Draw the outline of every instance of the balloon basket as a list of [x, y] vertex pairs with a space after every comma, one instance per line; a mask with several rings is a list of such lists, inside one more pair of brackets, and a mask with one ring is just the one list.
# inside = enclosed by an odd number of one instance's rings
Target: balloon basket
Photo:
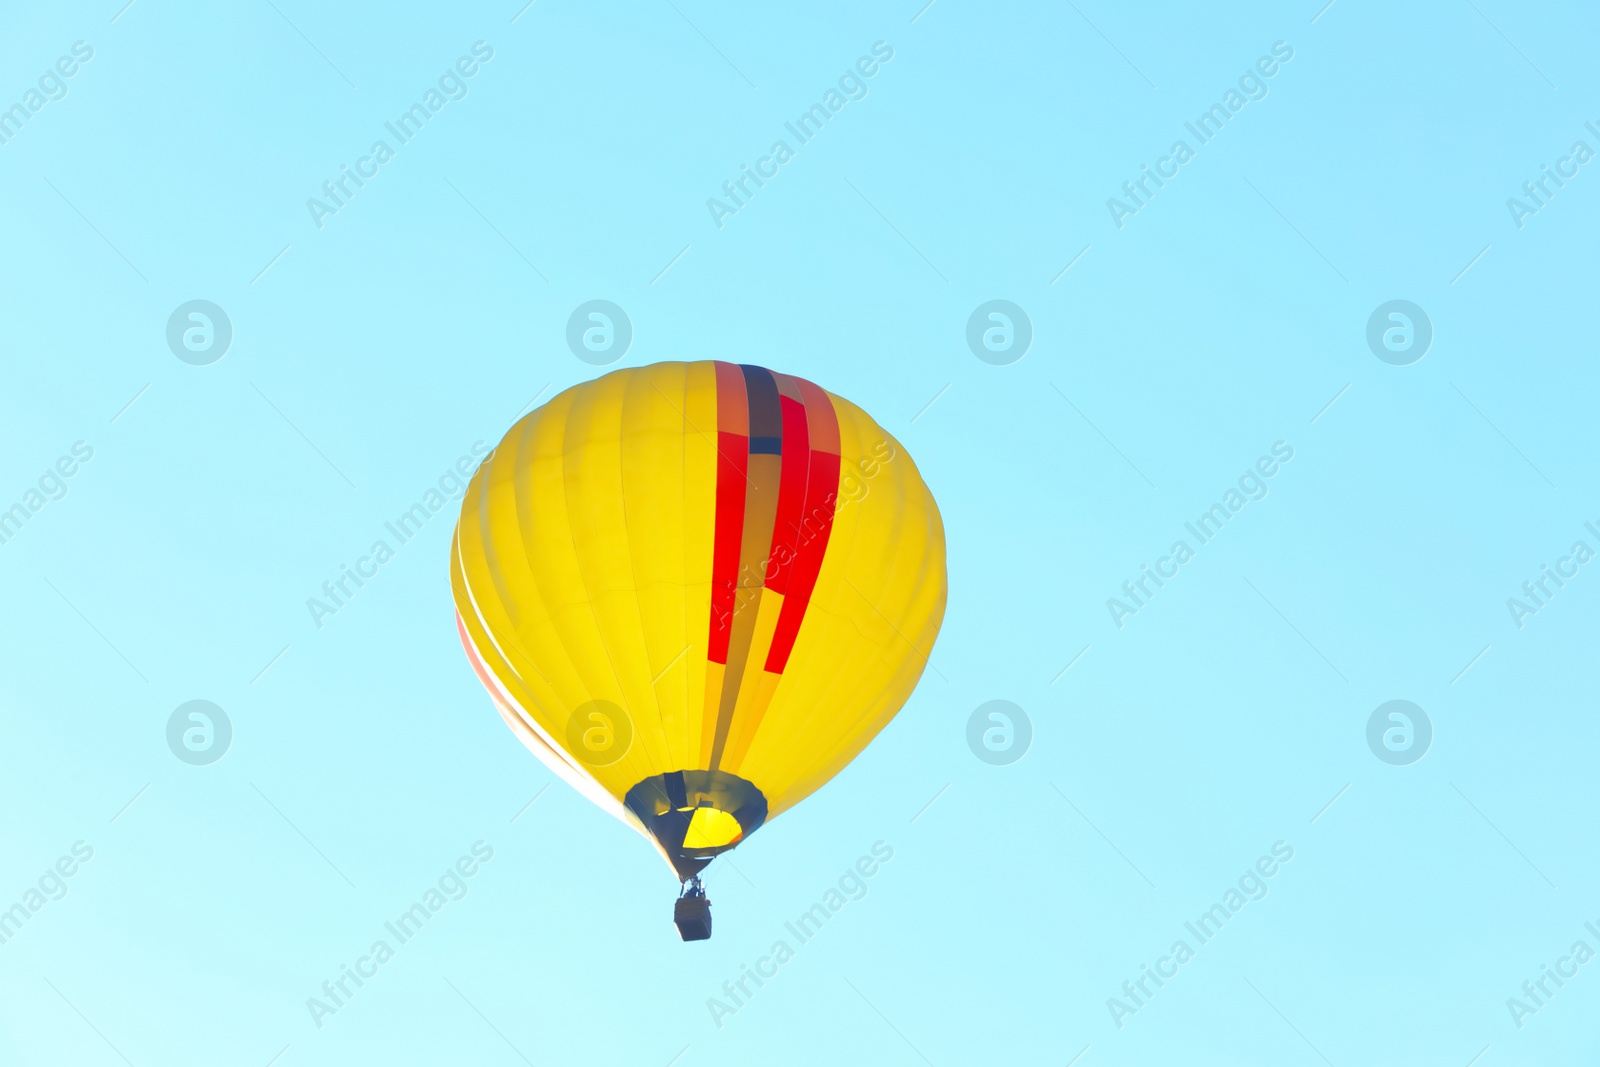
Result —
[[686, 886], [682, 894], [675, 902], [674, 918], [681, 938], [684, 942], [710, 939], [712, 924], [710, 906], [699, 877], [695, 876]]

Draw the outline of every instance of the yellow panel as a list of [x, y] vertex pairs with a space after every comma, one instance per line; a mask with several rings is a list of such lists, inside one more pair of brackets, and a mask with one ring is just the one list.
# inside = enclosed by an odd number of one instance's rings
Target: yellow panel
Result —
[[[683, 661], [691, 645], [688, 620], [684, 611], [685, 559], [683, 548], [684, 504], [684, 422], [680, 402], [674, 406], [669, 393], [683, 391], [682, 365], [660, 365], [642, 369], [627, 380], [623, 410], [620, 460], [624, 530], [631, 582], [622, 595], [633, 595], [649, 673], [650, 691], [633, 714], [636, 719], [655, 717], [659, 724], [659, 766], [668, 770], [682, 767], [689, 751], [683, 745], [687, 722]], [[665, 676], [676, 669], [673, 685]]]
[[720, 707], [722, 691], [726, 682], [726, 668], [724, 664], [707, 662], [704, 666], [704, 696], [700, 723], [699, 756], [694, 765], [697, 769], [709, 767], [714, 743], [714, 732]]
[[701, 718], [707, 689], [712, 683], [712, 665], [707, 662], [717, 467], [717, 416], [715, 371], [710, 361], [685, 364], [681, 400], [686, 428], [682, 440], [683, 465], [682, 538], [684, 586], [681, 606], [690, 650], [668, 678], [682, 679], [684, 719], [677, 749], [683, 767], [702, 767], [700, 749]]
[[[607, 375], [580, 391], [566, 422], [561, 487], [566, 507], [568, 529], [564, 533], [571, 549], [581, 590], [580, 601], [567, 609], [579, 627], [592, 623], [595, 640], [584, 651], [588, 698], [609, 700], [625, 708], [633, 722], [651, 723], [656, 717], [655, 697], [650, 685], [653, 673], [646, 648], [633, 558], [628, 549], [628, 510], [623, 475], [623, 403], [631, 376]], [[669, 770], [663, 735], [658, 726], [653, 729], [635, 729], [631, 748], [623, 759], [596, 772], [603, 779], [623, 766], [638, 779]]]

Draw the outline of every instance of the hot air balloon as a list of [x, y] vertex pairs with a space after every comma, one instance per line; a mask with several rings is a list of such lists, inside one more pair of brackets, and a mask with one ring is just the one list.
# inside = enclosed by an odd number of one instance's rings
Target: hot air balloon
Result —
[[675, 915], [684, 941], [709, 937], [711, 916], [699, 874], [709, 863], [829, 781], [879, 733], [909, 697], [925, 667], [942, 620], [947, 596], [944, 533], [938, 507], [904, 447], [857, 406], [801, 378], [751, 365], [699, 360], [621, 369], [566, 390], [513, 425], [470, 480], [452, 542], [451, 577], [458, 633], [472, 666], [510, 728], [548, 767], [590, 800], [642, 832], [672, 867], [681, 884]]

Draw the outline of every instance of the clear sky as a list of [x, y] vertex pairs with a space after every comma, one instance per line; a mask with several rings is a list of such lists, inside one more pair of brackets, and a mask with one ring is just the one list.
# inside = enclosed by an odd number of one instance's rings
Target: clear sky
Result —
[[[0, 509], [0, 702], [4, 729], [0, 921], [0, 1062], [22, 1064], [1035, 1064], [1581, 1064], [1600, 1054], [1600, 857], [1595, 854], [1600, 492], [1595, 446], [1594, 240], [1600, 207], [1596, 13], [1577, 3], [1108, 4], [572, 2], [353, 5], [74, 0], [0, 7]], [[632, 337], [613, 367], [701, 357], [753, 362], [807, 377], [869, 410], [913, 455], [942, 508], [949, 544], [949, 610], [927, 674], [899, 716], [837, 780], [709, 869], [715, 937], [684, 945], [668, 920], [677, 881], [641, 839], [554, 779], [503, 726], [457, 645], [447, 578], [449, 506], [402, 545], [385, 528], [537, 402], [602, 371], [569, 344], [568, 318], [595, 299], [623, 309]], [[876, 849], [893, 856], [804, 944], [785, 929]], [[306, 604], [383, 539], [393, 551], [332, 615]], [[433, 889], [439, 910], [403, 941], [387, 929]], [[821, 132], [787, 128], [820, 103]]]

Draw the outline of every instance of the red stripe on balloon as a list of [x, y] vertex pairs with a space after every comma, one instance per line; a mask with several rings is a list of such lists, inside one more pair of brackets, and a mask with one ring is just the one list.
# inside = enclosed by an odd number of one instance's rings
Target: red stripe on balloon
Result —
[[764, 667], [767, 672], [782, 673], [791, 654], [820, 571], [833, 527], [841, 464], [837, 414], [827, 393], [808, 381], [797, 379], [805, 403], [803, 410], [807, 420], [808, 459], [804, 497], [795, 525], [794, 558], [786, 576], [787, 589]]
[[794, 560], [809, 471], [809, 450], [805, 405], [799, 400], [781, 395], [782, 424], [781, 469], [779, 490], [773, 532], [766, 571], [768, 578], [765, 586], [780, 595], [787, 596]]
[[708, 658], [712, 662], [726, 665], [735, 605], [747, 482], [748, 440], [745, 436], [718, 431], [718, 465]]
[[716, 499], [708, 639], [708, 661], [727, 664], [735, 606], [748, 474], [748, 412], [744, 375], [738, 366], [717, 360], [715, 367], [718, 418]]

